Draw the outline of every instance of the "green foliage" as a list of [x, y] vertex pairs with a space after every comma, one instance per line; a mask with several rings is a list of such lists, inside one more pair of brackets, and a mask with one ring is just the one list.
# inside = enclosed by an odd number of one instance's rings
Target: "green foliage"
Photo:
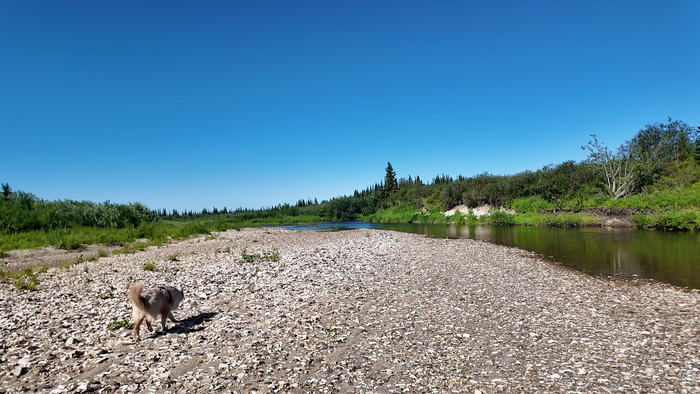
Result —
[[237, 261], [240, 263], [252, 263], [258, 261], [265, 261], [276, 262], [280, 260], [279, 254], [276, 250], [273, 254], [273, 252], [265, 252], [261, 255], [257, 254], [249, 254], [245, 248], [241, 254], [241, 259]]
[[329, 201], [321, 212], [321, 214], [330, 220], [354, 220], [359, 218], [362, 216], [374, 213], [377, 202], [376, 198], [372, 195], [364, 195], [366, 196], [341, 197], [335, 198]]
[[128, 319], [124, 319], [120, 320], [115, 319], [107, 324], [107, 328], [112, 331], [117, 330], [121, 328], [125, 329], [130, 327], [130, 323]]
[[460, 224], [476, 224], [479, 222], [479, 218], [472, 213], [464, 214], [458, 211], [453, 215], [446, 218], [449, 222]]
[[277, 252], [271, 253], [273, 252], [264, 252], [262, 257], [261, 258], [262, 261], [278, 262], [280, 259], [279, 253]]
[[672, 210], [700, 206], [700, 181], [685, 187], [673, 190], [662, 189], [648, 193], [644, 192], [630, 196], [624, 199], [612, 201], [612, 199], [601, 204], [608, 208], [624, 208], [638, 210]]
[[635, 179], [638, 191], [657, 182], [661, 178], [668, 175], [676, 166], [685, 161], [695, 161], [696, 151], [699, 139], [698, 129], [694, 129], [686, 123], [668, 118], [668, 123], [654, 123], [639, 131], [629, 143], [629, 149], [634, 160]]
[[38, 274], [47, 271], [48, 267], [42, 267], [37, 269], [29, 267], [31, 268], [26, 268], [18, 272], [6, 272], [0, 269], [0, 281], [9, 281], [14, 282], [14, 286], [19, 290], [24, 290], [35, 291], [39, 282]]
[[144, 264], [143, 269], [144, 271], [148, 271], [152, 272], [156, 271], [156, 267], [155, 263], [151, 262], [152, 263], [148, 263]]
[[398, 204], [362, 218], [369, 222], [392, 223], [409, 223], [421, 221], [424, 215], [421, 211], [408, 204]]
[[102, 249], [101, 249], [99, 250], [98, 251], [98, 256], [101, 257], [108, 257], [110, 255], [109, 252], [106, 251]]
[[[479, 174], [471, 177], [439, 175], [427, 183], [418, 177], [398, 178], [392, 165], [388, 161], [383, 181], [351, 194], [320, 202], [310, 199], [257, 209], [203, 209], [200, 213], [159, 210], [152, 211], [140, 203], [124, 204], [81, 202], [68, 200], [44, 201], [30, 193], [12, 190], [9, 184], [2, 182], [0, 195], [0, 258], [9, 250], [33, 248], [50, 245], [70, 250], [81, 250], [85, 245], [98, 244], [123, 247], [118, 253], [133, 253], [146, 247], [202, 234], [211, 235], [220, 231], [267, 225], [317, 223], [326, 220], [348, 220], [361, 219], [377, 222], [464, 223], [491, 222], [542, 225], [586, 225], [592, 221], [584, 215], [566, 216], [599, 208], [642, 213], [633, 218], [639, 227], [688, 229], [695, 228], [693, 214], [673, 215], [674, 211], [694, 209], [700, 206], [700, 130], [670, 119], [666, 122], [648, 125], [618, 149], [611, 151], [595, 138], [588, 146], [590, 153], [589, 160], [579, 163], [570, 161], [512, 175]], [[462, 204], [472, 208], [487, 204], [496, 207], [513, 208], [518, 213], [514, 219], [500, 214], [480, 220], [473, 215], [457, 214], [446, 219], [440, 212]], [[141, 238], [148, 242], [135, 242]]]
[[396, 173], [393, 168], [389, 161], [385, 170], [385, 176], [383, 185], [380, 189], [378, 203], [385, 206], [391, 206], [393, 202], [395, 195], [399, 189], [399, 185], [396, 177]]
[[260, 256], [256, 254], [248, 254], [246, 249], [244, 249], [241, 254], [241, 258], [240, 262], [243, 263], [251, 263], [257, 260]]
[[80, 202], [68, 200], [64, 201], [60, 200], [51, 202], [40, 200], [31, 194], [19, 191], [20, 192], [9, 192], [0, 199], [0, 232], [11, 233], [38, 230], [48, 230], [80, 226], [88, 227], [119, 228], [136, 227], [141, 223], [155, 220], [156, 216], [143, 205], [138, 203], [129, 204], [95, 203], [87, 201]]
[[540, 211], [555, 209], [557, 207], [551, 202], [549, 202], [542, 198], [540, 195], [527, 197], [518, 198], [513, 201], [511, 205], [514, 210], [519, 213], [539, 212]]
[[487, 219], [488, 223], [496, 225], [500, 225], [504, 226], [509, 225], [515, 225], [515, 216], [510, 213], [502, 211], [495, 211], [491, 212]]
[[635, 187], [634, 164], [631, 151], [629, 144], [620, 145], [616, 150], [610, 150], [603, 143], [598, 141], [596, 135], [592, 134], [592, 141], [589, 141], [587, 146], [581, 148], [590, 150], [589, 160], [602, 168], [605, 174], [605, 189], [607, 193], [611, 198], [616, 199], [627, 196], [633, 192]]
[[686, 209], [675, 211], [665, 211], [653, 213], [649, 213], [637, 212], [630, 216], [635, 227], [644, 228], [650, 228], [664, 230], [696, 231], [700, 230], [700, 209], [695, 208], [691, 209]]

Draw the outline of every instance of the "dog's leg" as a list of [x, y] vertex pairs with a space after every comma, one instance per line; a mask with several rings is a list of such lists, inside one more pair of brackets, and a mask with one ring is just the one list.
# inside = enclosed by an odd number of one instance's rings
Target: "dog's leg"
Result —
[[177, 321], [174, 317], [171, 311], [170, 313], [169, 311], [168, 315], [169, 319], [174, 323], [178, 322]]
[[134, 320], [134, 336], [136, 341], [140, 341], [140, 328], [142, 320], [141, 319], [138, 319]]
[[167, 331], [166, 319], [171, 312], [169, 311], [167, 312], [162, 313], [161, 317], [162, 327], [162, 331], [165, 332]]
[[146, 320], [146, 324], [149, 331], [152, 332], [153, 330], [151, 323], [147, 318]]

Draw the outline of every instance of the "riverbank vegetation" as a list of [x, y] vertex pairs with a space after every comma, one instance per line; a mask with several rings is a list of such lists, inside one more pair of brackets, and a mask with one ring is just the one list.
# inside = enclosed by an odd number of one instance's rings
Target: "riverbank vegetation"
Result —
[[[630, 140], [612, 151], [593, 134], [587, 145], [581, 147], [589, 152], [589, 158], [582, 162], [567, 161], [558, 165], [550, 165], [536, 171], [526, 171], [512, 175], [497, 175], [485, 173], [470, 177], [439, 175], [429, 182], [424, 182], [418, 177], [392, 179], [394, 171], [389, 162], [384, 182], [348, 198], [347, 205], [352, 206], [352, 199], [375, 197], [378, 211], [369, 215], [352, 212], [367, 221], [382, 222], [426, 222], [485, 223], [509, 225], [578, 226], [605, 225], [630, 223], [636, 227], [669, 230], [700, 230], [700, 128], [694, 128], [683, 122], [669, 119], [667, 123], [657, 123], [646, 126]], [[451, 216], [440, 215], [456, 206], [468, 207], [470, 211]], [[475, 207], [493, 207], [487, 214], [477, 217], [473, 214]]]
[[[376, 222], [462, 223], [467, 224], [485, 223], [503, 225], [580, 226], [605, 225], [603, 217], [619, 217], [637, 227], [670, 230], [700, 230], [700, 128], [694, 128], [683, 122], [669, 119], [667, 123], [648, 124], [630, 140], [615, 149], [610, 149], [594, 135], [583, 148], [589, 152], [589, 158], [582, 162], [569, 161], [511, 175], [480, 174], [472, 177], [440, 175], [429, 181], [413, 176], [397, 178], [394, 168], [388, 163], [383, 181], [349, 195], [337, 197], [327, 201], [305, 200], [257, 209], [204, 209], [200, 212], [159, 209], [153, 210], [140, 203], [120, 204], [65, 200], [45, 201], [27, 192], [12, 190], [9, 184], [3, 184], [0, 196], [0, 259], [10, 250], [49, 246], [67, 249], [77, 249], [86, 244], [126, 246], [144, 238], [149, 241], [138, 245], [155, 245], [189, 236], [245, 227], [359, 219]], [[445, 212], [457, 206], [469, 208], [448, 216]], [[492, 207], [490, 211], [477, 216], [475, 207]]]
[[[138, 203], [127, 204], [99, 203], [66, 200], [44, 201], [30, 193], [22, 192], [13, 192], [9, 184], [2, 184], [2, 193], [0, 197], [0, 258], [6, 257], [9, 250], [26, 249], [48, 246], [69, 250], [79, 250], [85, 245], [98, 244], [123, 247], [127, 251], [197, 235], [246, 227], [300, 223], [316, 223], [323, 220], [320, 216], [303, 212], [297, 207], [291, 207], [287, 204], [260, 210], [241, 209], [230, 212], [214, 208], [211, 212], [206, 209], [199, 213], [188, 212], [180, 214], [176, 209], [170, 212], [149, 210], [146, 206]], [[147, 241], [136, 243], [137, 239]]]

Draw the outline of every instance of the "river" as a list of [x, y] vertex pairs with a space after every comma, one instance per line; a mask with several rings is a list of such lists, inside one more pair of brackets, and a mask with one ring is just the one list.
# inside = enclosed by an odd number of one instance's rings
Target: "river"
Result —
[[527, 250], [541, 254], [544, 258], [592, 275], [608, 276], [617, 274], [636, 275], [642, 278], [652, 279], [678, 286], [700, 289], [700, 234], [691, 232], [668, 232], [622, 228], [600, 228], [596, 227], [576, 228], [561, 228], [543, 227], [436, 224], [416, 224], [368, 223], [360, 221], [332, 222], [315, 225], [297, 226], [280, 226], [285, 228], [302, 230], [311, 229], [334, 231], [348, 229], [367, 228], [391, 230], [427, 235], [439, 238], [469, 238]]

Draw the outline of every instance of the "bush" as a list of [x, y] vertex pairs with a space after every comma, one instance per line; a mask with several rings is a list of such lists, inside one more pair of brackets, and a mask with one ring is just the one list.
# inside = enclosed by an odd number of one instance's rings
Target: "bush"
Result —
[[533, 196], [531, 197], [521, 198], [515, 199], [511, 205], [514, 210], [519, 213], [537, 212], [542, 210], [546, 210], [555, 208], [554, 205], [546, 201], [540, 196]]
[[696, 209], [688, 209], [677, 211], [665, 211], [654, 213], [636, 213], [630, 216], [635, 227], [642, 228], [650, 228], [662, 230], [666, 230], [695, 231], [700, 230], [700, 210]]
[[502, 211], [494, 211], [489, 215], [487, 219], [488, 223], [498, 225], [504, 225], [502, 226], [511, 225], [515, 225], [515, 215]]
[[687, 230], [692, 231], [700, 229], [700, 210], [692, 209], [687, 210], [662, 212], [655, 215], [654, 228], [666, 230]]

